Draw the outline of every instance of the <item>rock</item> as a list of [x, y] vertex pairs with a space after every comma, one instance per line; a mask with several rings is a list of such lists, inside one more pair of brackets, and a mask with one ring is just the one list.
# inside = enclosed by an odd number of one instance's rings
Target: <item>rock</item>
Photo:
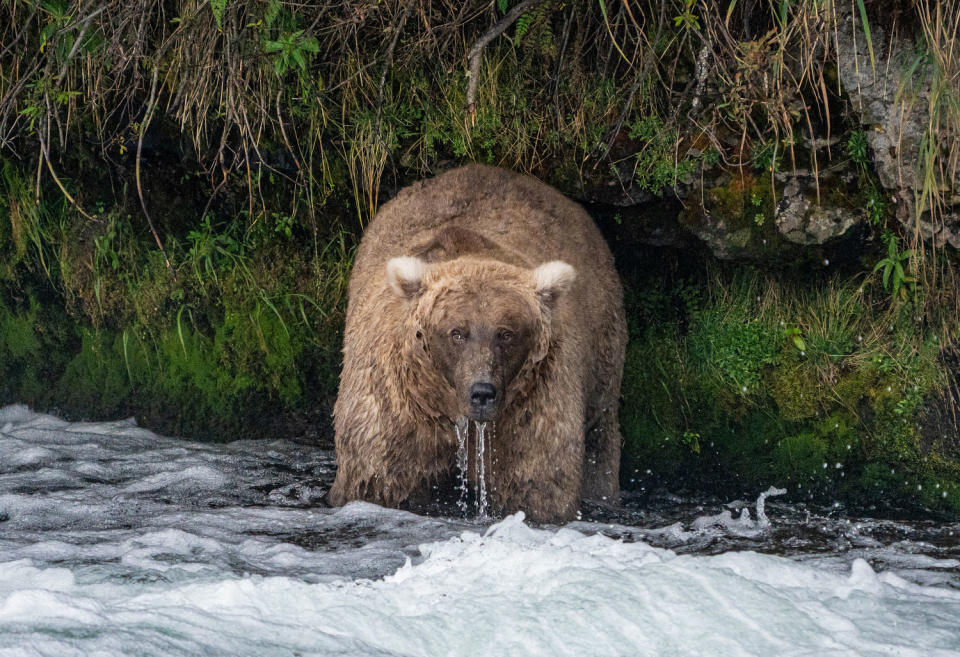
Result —
[[811, 188], [812, 179], [794, 175], [784, 188], [783, 194], [777, 205], [775, 221], [778, 232], [788, 241], [802, 245], [821, 245], [845, 235], [851, 228], [862, 220], [862, 213], [856, 213], [853, 209], [835, 205], [817, 204], [816, 199], [816, 190]]
[[[924, 238], [939, 246], [947, 244], [960, 249], [960, 195], [946, 199], [946, 207], [932, 219], [929, 210], [923, 210], [919, 217], [914, 203], [923, 193], [924, 177], [921, 147], [929, 120], [931, 84], [928, 76], [907, 71], [915, 60], [918, 47], [911, 39], [898, 38], [893, 40], [879, 24], [871, 24], [875, 66], [871, 64], [868, 47], [859, 18], [847, 7], [840, 13], [836, 40], [838, 73], [854, 112], [858, 114], [872, 152], [876, 172], [881, 184], [896, 196], [896, 217], [908, 229], [918, 227]], [[955, 190], [959, 188], [955, 168], [947, 166], [943, 170], [953, 172], [954, 180], [945, 180], [946, 186]], [[942, 143], [940, 155], [946, 158], [955, 144]]]

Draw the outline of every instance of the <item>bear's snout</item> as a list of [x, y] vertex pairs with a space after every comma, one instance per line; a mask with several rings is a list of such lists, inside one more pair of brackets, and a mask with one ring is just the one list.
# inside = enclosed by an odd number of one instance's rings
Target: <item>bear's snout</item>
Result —
[[475, 420], [486, 420], [496, 408], [496, 403], [498, 395], [496, 387], [492, 383], [482, 381], [473, 383], [470, 389], [470, 400], [471, 410]]

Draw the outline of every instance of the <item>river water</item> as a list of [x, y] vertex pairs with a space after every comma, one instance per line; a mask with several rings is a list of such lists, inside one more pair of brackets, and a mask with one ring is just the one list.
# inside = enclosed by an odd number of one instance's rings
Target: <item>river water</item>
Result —
[[690, 500], [663, 495], [626, 500], [623, 509], [588, 508], [583, 520], [560, 527], [531, 527], [520, 514], [481, 522], [455, 517], [431, 517], [359, 503], [331, 510], [321, 502], [334, 474], [333, 453], [279, 439], [212, 445], [156, 436], [132, 422], [70, 423], [17, 406], [0, 407], [0, 656], [141, 655], [605, 655], [873, 655], [960, 656], [960, 523], [864, 518], [767, 500]]

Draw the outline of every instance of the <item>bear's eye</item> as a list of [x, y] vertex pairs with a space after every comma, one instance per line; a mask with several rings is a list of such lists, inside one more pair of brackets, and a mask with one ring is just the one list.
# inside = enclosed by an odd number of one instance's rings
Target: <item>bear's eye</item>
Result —
[[498, 340], [502, 343], [509, 343], [513, 341], [515, 337], [515, 333], [507, 329], [501, 329], [497, 335]]
[[456, 341], [461, 341], [465, 339], [465, 331], [459, 328], [455, 328], [450, 331], [449, 335], [452, 339]]

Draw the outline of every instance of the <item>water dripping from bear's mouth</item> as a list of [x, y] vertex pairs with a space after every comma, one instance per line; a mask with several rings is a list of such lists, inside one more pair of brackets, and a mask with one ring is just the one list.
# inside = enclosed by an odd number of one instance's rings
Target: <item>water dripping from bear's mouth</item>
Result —
[[485, 458], [487, 422], [473, 422], [475, 438], [473, 442], [474, 452], [474, 467], [473, 504], [470, 503], [470, 484], [469, 480], [470, 454], [470, 432], [469, 423], [464, 417], [455, 423], [458, 448], [457, 454], [458, 484], [459, 496], [457, 506], [464, 517], [474, 510], [478, 519], [488, 519], [489, 503], [487, 495]]
[[463, 419], [455, 424], [458, 445], [457, 458], [459, 496], [457, 505], [462, 515], [466, 517], [468, 510], [468, 483], [467, 479], [468, 457], [467, 447], [469, 427], [466, 420]]

